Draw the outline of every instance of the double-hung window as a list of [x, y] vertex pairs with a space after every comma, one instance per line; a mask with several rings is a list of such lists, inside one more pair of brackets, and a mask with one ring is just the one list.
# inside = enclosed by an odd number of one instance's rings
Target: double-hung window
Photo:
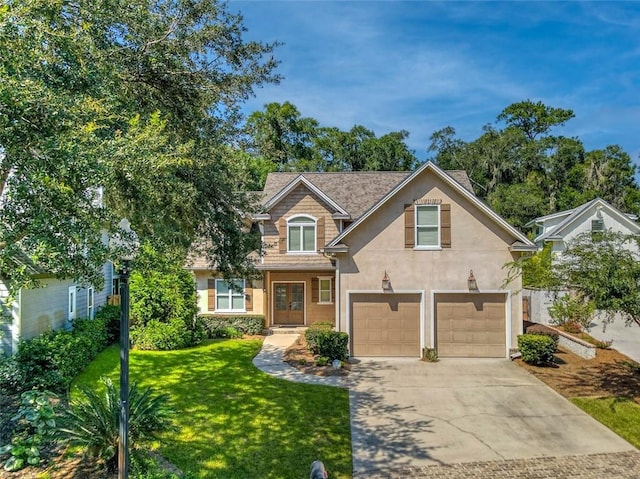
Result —
[[245, 312], [245, 284], [244, 280], [230, 280], [216, 279], [215, 286], [216, 311], [221, 312]]
[[316, 222], [313, 218], [305, 216], [297, 216], [288, 220], [287, 231], [287, 252], [316, 252]]
[[415, 242], [416, 247], [421, 248], [440, 248], [440, 216], [439, 205], [416, 205], [416, 214], [415, 229], [416, 233]]
[[319, 277], [318, 285], [319, 289], [319, 303], [332, 303], [332, 277]]

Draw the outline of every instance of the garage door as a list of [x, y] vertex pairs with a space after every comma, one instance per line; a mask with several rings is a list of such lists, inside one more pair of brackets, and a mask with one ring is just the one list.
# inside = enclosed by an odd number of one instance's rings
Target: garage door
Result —
[[352, 355], [357, 357], [372, 356], [397, 356], [420, 357], [420, 312], [421, 296], [413, 294], [360, 294], [351, 296], [351, 321]]
[[436, 306], [436, 338], [439, 357], [505, 357], [506, 351], [506, 317], [505, 304], [506, 298], [504, 294], [435, 294]]

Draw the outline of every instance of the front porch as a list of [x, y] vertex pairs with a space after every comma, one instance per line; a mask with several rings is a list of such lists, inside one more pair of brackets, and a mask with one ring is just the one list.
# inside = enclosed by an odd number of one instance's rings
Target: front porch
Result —
[[323, 321], [335, 323], [335, 274], [334, 270], [302, 271], [264, 271], [265, 299], [265, 327], [283, 331], [293, 328], [303, 328], [316, 322]]

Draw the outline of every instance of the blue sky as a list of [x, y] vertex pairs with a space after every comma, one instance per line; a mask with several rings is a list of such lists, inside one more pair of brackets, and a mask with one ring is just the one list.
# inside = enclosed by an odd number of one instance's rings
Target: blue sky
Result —
[[407, 142], [419, 159], [427, 159], [430, 134], [450, 125], [464, 141], [479, 137], [483, 125], [494, 122], [501, 110], [512, 103], [527, 99], [574, 110], [576, 117], [557, 133], [581, 138], [588, 150], [619, 143], [639, 164], [640, 146], [640, 2], [537, 2], [317, 1], [231, 0], [229, 10], [243, 14], [248, 39], [284, 43], [275, 52], [283, 82], [259, 89], [243, 110], [247, 113], [260, 109], [265, 103], [290, 101], [306, 116], [317, 119], [323, 125], [348, 129], [358, 123], [380, 134], [403, 129], [411, 132]]

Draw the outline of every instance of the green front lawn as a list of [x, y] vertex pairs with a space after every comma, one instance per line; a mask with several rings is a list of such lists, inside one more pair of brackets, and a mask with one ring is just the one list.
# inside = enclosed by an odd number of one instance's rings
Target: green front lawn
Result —
[[632, 400], [625, 398], [617, 398], [610, 397], [606, 398], [574, 398], [570, 400], [590, 415], [638, 448], [640, 448], [640, 405]]
[[[262, 343], [257, 340], [229, 340], [210, 342], [197, 348], [166, 352], [130, 351], [130, 378], [143, 387], [149, 386], [160, 392], [169, 394], [178, 431], [164, 434], [158, 451], [182, 470], [192, 472], [199, 478], [308, 478], [310, 464], [317, 459], [323, 460], [332, 478], [350, 478], [352, 472], [348, 391], [342, 389], [293, 383], [268, 376], [255, 368], [251, 361], [260, 349]], [[100, 376], [108, 375], [118, 385], [119, 365], [118, 346], [112, 346], [103, 352], [74, 382], [74, 387], [83, 384], [98, 388]]]

